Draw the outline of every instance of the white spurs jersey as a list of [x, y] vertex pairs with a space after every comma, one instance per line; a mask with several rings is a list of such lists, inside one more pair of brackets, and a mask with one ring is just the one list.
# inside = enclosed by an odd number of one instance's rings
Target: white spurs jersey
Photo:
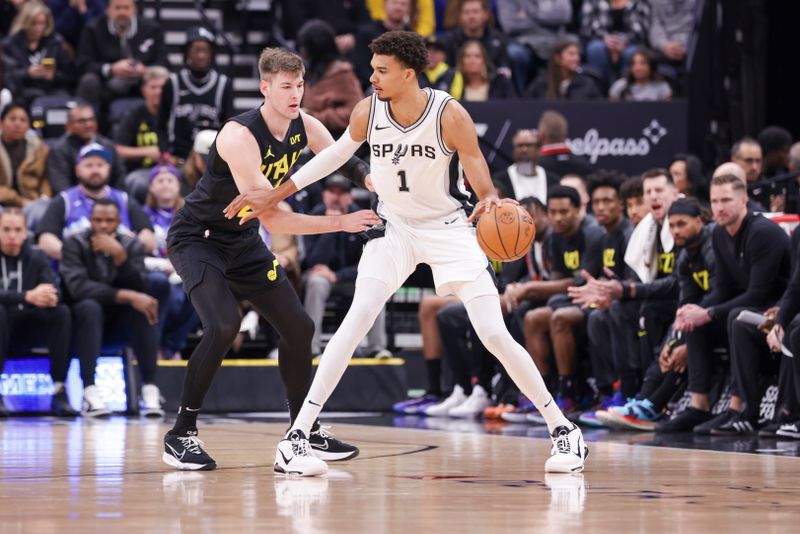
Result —
[[373, 94], [368, 126], [367, 139], [371, 153], [371, 180], [383, 206], [379, 207], [379, 212], [393, 214], [412, 219], [434, 219], [449, 216], [463, 207], [469, 198], [464, 182], [463, 173], [456, 154], [445, 145], [441, 131], [441, 119], [445, 106], [452, 98], [447, 92], [426, 88], [428, 102], [423, 112], [416, 122], [406, 128], [398, 124], [391, 115], [388, 102], [379, 101]]

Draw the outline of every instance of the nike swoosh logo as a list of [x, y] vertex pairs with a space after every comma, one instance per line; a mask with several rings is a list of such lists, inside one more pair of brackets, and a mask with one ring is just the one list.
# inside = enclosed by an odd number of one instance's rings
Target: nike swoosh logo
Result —
[[329, 446], [329, 444], [327, 440], [326, 440], [323, 445], [316, 444], [312, 444], [312, 447], [316, 449], [323, 450], [328, 450]]
[[280, 449], [279, 452], [281, 456], [282, 456], [283, 460], [287, 465], [292, 461], [293, 457], [288, 459], [287, 458]]
[[309, 403], [318, 407], [321, 407], [321, 405], [311, 400], [308, 400]]
[[458, 219], [458, 217], [457, 217], [450, 221], [445, 221], [444, 224], [448, 225], [454, 223], [452, 222], [456, 222]]
[[167, 445], [167, 446], [172, 452], [175, 457], [177, 457], [179, 461], [182, 460], [185, 455], [186, 451], [185, 450], [180, 454], [178, 454], [176, 450], [168, 444]]
[[390, 126], [380, 126], [376, 125], [375, 128], [376, 131], [378, 131], [390, 128]]

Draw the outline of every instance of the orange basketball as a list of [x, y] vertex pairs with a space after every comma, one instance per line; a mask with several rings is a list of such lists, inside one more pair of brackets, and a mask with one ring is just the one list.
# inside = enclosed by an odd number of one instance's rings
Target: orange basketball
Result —
[[531, 248], [535, 235], [535, 228], [532, 216], [521, 206], [510, 204], [503, 204], [481, 215], [477, 224], [477, 237], [479, 244], [486, 255], [495, 260], [505, 262], [516, 260], [524, 256]]

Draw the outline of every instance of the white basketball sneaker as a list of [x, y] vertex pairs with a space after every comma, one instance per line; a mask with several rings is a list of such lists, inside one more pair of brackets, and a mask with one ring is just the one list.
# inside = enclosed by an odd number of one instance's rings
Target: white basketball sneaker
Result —
[[429, 407], [424, 410], [425, 415], [436, 417], [444, 417], [448, 416], [451, 410], [464, 403], [468, 399], [463, 390], [460, 386], [456, 385], [453, 390], [450, 396], [440, 403]]
[[107, 407], [101, 398], [98, 390], [95, 385], [91, 385], [84, 388], [84, 394], [82, 406], [82, 415], [85, 417], [101, 417], [110, 415], [111, 411]]
[[484, 410], [491, 404], [488, 394], [480, 385], [475, 385], [472, 392], [465, 402], [450, 410], [448, 415], [452, 417], [463, 418], [474, 418], [482, 415]]
[[141, 389], [140, 410], [140, 414], [145, 417], [163, 417], [165, 413], [162, 406], [162, 398], [159, 388], [153, 384], [144, 384]]
[[570, 423], [571, 427], [563, 425], [556, 428], [551, 435], [552, 443], [551, 455], [545, 464], [545, 471], [553, 473], [575, 473], [583, 471], [585, 462], [588, 455], [588, 448], [585, 444], [581, 431], [574, 423]]
[[314, 456], [310, 443], [301, 430], [295, 429], [289, 431], [279, 443], [277, 448], [274, 467], [275, 472], [289, 475], [310, 476], [323, 475], [327, 473], [327, 466], [325, 462]]

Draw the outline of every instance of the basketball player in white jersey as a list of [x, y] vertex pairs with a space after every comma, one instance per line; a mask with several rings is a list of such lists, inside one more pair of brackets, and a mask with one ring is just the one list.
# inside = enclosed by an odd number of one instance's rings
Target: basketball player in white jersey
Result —
[[[349, 128], [336, 143], [318, 154], [287, 182], [274, 190], [265, 188], [242, 194], [224, 210], [230, 218], [249, 205], [253, 211], [241, 220], [243, 224], [285, 197], [335, 171], [366, 139], [371, 150], [371, 181], [380, 201], [378, 213], [385, 221], [385, 235], [368, 241], [359, 264], [355, 293], [350, 310], [325, 349], [305, 403], [288, 433], [278, 446], [274, 468], [276, 472], [309, 476], [327, 473], [327, 464], [310, 454], [306, 438], [314, 421], [347, 367], [349, 359], [387, 301], [421, 262], [431, 266], [438, 295], [454, 294], [464, 303], [471, 321], [484, 346], [499, 359], [522, 392], [532, 400], [546, 420], [554, 444], [544, 470], [551, 472], [581, 472], [588, 452], [579, 428], [566, 419], [552, 398], [528, 352], [510, 336], [503, 321], [498, 293], [487, 267], [487, 258], [476, 242], [472, 219], [501, 202], [494, 191], [486, 163], [479, 149], [474, 124], [466, 111], [445, 92], [419, 88], [417, 77], [427, 66], [427, 54], [424, 40], [413, 32], [391, 31], [371, 42], [374, 95], [360, 102], [352, 111]], [[466, 190], [459, 166], [463, 168], [480, 201], [469, 219]]]

